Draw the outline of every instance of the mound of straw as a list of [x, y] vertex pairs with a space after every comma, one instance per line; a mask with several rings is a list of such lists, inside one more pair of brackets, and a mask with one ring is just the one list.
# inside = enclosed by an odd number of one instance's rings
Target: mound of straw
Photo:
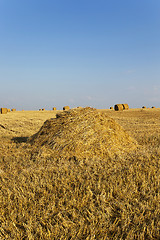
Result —
[[137, 147], [136, 141], [129, 136], [123, 129], [122, 127], [115, 122], [112, 118], [108, 117], [105, 112], [99, 112], [95, 109], [87, 107], [87, 108], [74, 109], [57, 114], [56, 118], [47, 120], [38, 132], [34, 135], [30, 137], [28, 141], [32, 144], [34, 148], [41, 149], [48, 149], [53, 150], [55, 157], [60, 157], [68, 159], [71, 158], [91, 158], [95, 157], [102, 158], [131, 151]]

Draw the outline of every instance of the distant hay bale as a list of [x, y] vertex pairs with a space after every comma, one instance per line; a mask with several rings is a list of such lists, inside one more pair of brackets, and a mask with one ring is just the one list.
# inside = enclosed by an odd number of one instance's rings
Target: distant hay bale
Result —
[[98, 110], [91, 108], [84, 108], [80, 109], [72, 109], [69, 111], [64, 111], [56, 115], [56, 118], [53, 118], [46, 121], [38, 132], [34, 135], [29, 138], [28, 141], [33, 147], [33, 151], [38, 151], [45, 156], [48, 154], [53, 154], [54, 158], [57, 159], [65, 158], [66, 160], [71, 158], [78, 159], [91, 159], [95, 158], [103, 159], [108, 156], [120, 155], [131, 151], [136, 149], [138, 145], [136, 141], [128, 135], [128, 133], [117, 123], [104, 112], [98, 112]]
[[55, 111], [56, 109], [56, 107], [53, 107], [52, 110]]
[[115, 108], [111, 107], [109, 108], [112, 110]]
[[16, 109], [11, 109], [12, 112], [16, 111]]
[[146, 109], [146, 106], [141, 107], [144, 109]]
[[42, 109], [39, 109], [39, 111], [42, 111]]
[[71, 108], [69, 106], [65, 106], [64, 105], [63, 110], [69, 110]]
[[114, 107], [115, 111], [123, 111], [123, 105], [121, 104], [116, 104]]
[[10, 112], [12, 110], [8, 109], [7, 108], [7, 112]]
[[44, 107], [42, 110], [43, 111], [45, 111]]
[[7, 108], [1, 108], [1, 114], [7, 114], [8, 110]]
[[129, 109], [129, 105], [127, 104], [122, 104], [123, 106], [123, 110], [128, 110]]
[[152, 109], [156, 108], [154, 107], [156, 106], [152, 106]]

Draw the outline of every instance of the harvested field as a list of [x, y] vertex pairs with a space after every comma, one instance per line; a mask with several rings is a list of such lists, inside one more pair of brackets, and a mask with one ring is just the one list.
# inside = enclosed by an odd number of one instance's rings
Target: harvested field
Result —
[[[0, 115], [0, 198], [1, 205], [0, 212], [0, 239], [130, 239], [159, 239], [159, 213], [159, 196], [160, 138], [160, 109], [140, 109], [124, 111], [98, 110], [90, 110], [90, 121], [85, 126], [84, 109], [79, 109], [72, 111], [28, 111], [9, 113]], [[106, 127], [107, 122], [111, 133], [110, 138], [116, 140], [119, 131], [126, 138], [131, 139], [128, 143], [135, 147], [135, 141], [139, 145], [132, 151], [118, 151], [114, 154], [108, 154], [106, 145], [106, 153], [103, 157], [96, 144], [103, 136], [102, 147], [109, 142], [103, 137], [108, 134]], [[82, 145], [80, 153], [76, 149], [77, 156], [65, 157], [70, 150], [65, 151], [66, 145], [70, 131], [70, 141], [74, 145], [74, 139], [78, 133], [78, 144], [82, 141], [83, 145], [94, 139], [90, 155], [84, 155]], [[54, 144], [49, 143], [59, 144], [63, 147], [61, 154], [55, 156]], [[120, 145], [112, 151], [115, 153], [117, 148], [125, 148], [121, 142], [116, 143]], [[95, 129], [88, 139], [88, 134], [91, 129]], [[95, 143], [96, 153], [92, 152]], [[86, 134], [86, 141], [81, 137]], [[60, 142], [55, 137], [56, 132]], [[66, 136], [67, 125], [69, 128]], [[85, 112], [87, 120], [89, 116]], [[78, 124], [74, 127], [74, 121]], [[51, 119], [44, 124], [45, 120]], [[44, 135], [47, 141], [44, 142]]]

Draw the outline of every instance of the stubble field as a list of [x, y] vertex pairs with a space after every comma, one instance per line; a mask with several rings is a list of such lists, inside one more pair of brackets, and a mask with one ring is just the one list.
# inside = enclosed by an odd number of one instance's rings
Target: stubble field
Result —
[[33, 148], [27, 140], [31, 136], [36, 133], [47, 119], [55, 118], [57, 113], [63, 111], [31, 111], [11, 112], [0, 116], [0, 239], [68, 239], [136, 239], [160, 239], [160, 200], [159, 195], [160, 139], [160, 109], [131, 109], [126, 111], [118, 112], [111, 110], [99, 110], [99, 112], [106, 112], [108, 116], [114, 119], [117, 123], [123, 127], [128, 134], [136, 140], [138, 144], [138, 148], [129, 154], [115, 156], [102, 159], [97, 158], [79, 160], [72, 158], [69, 161], [64, 158], [58, 159], [54, 159], [54, 153], [47, 155], [33, 152]]

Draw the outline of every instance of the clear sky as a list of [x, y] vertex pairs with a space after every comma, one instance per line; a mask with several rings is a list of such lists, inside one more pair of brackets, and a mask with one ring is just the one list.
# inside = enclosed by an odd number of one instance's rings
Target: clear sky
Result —
[[155, 106], [160, 108], [160, 0], [0, 0], [0, 103], [1, 107], [31, 110], [42, 108], [50, 109], [54, 106], [61, 110], [66, 104], [71, 107], [82, 106], [82, 107], [89, 106], [99, 108], [108, 108], [117, 103], [128, 103], [130, 107]]

